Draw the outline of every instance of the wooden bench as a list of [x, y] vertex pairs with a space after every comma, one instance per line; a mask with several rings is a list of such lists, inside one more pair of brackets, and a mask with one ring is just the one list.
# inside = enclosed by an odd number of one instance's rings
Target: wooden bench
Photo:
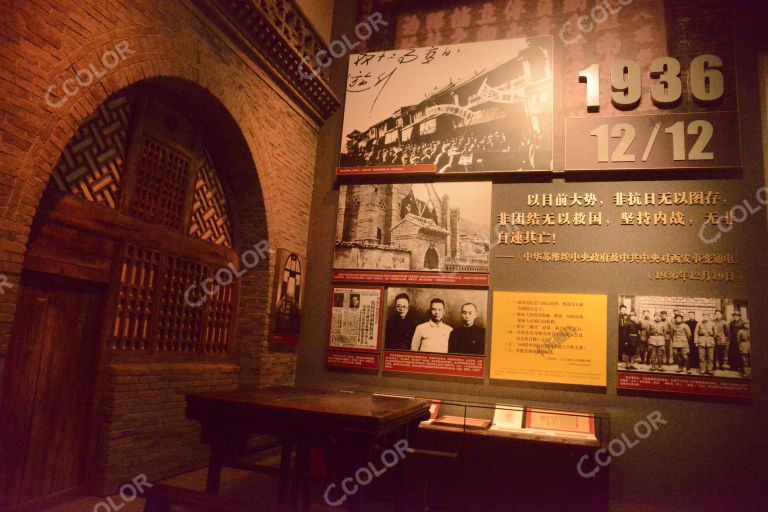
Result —
[[156, 483], [145, 490], [145, 512], [172, 512], [174, 506], [181, 506], [185, 512], [192, 510], [196, 512], [288, 512], [285, 508], [255, 498], [249, 499], [234, 497], [221, 496], [163, 484]]

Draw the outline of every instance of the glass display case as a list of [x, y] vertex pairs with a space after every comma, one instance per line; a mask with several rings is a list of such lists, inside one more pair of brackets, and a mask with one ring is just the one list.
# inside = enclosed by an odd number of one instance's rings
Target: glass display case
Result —
[[383, 396], [404, 396], [431, 400], [430, 419], [421, 422], [420, 429], [440, 431], [460, 432], [474, 435], [526, 439], [565, 444], [601, 447], [609, 438], [609, 416], [597, 408], [582, 408], [564, 404], [516, 403], [507, 400], [493, 401], [469, 401], [453, 399], [439, 398], [432, 396], [379, 393], [372, 394]]
[[452, 401], [434, 401], [437, 410], [435, 416], [421, 424], [421, 428], [430, 429], [457, 429], [479, 435], [525, 438], [569, 444], [578, 444], [600, 446], [605, 419], [602, 415], [591, 412], [562, 410], [507, 403], [489, 404], [480, 404]]

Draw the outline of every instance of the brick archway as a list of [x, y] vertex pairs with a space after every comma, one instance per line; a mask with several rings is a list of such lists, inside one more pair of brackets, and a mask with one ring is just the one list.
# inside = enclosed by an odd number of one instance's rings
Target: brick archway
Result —
[[[105, 397], [114, 404], [112, 410], [96, 412], [94, 421], [88, 421], [86, 408], [71, 419], [78, 426], [61, 432], [78, 432], [88, 440], [89, 459], [73, 458], [72, 465], [94, 475], [109, 475], [109, 470], [102, 454], [108, 453], [115, 432], [125, 427], [120, 418], [129, 418], [133, 410], [116, 399], [112, 390], [136, 373], [146, 373], [146, 365], [165, 364], [148, 373], [149, 382], [160, 380], [178, 388], [165, 396], [172, 403], [182, 396], [186, 384], [204, 385], [212, 390], [237, 386], [241, 366], [249, 369], [260, 361], [247, 358], [252, 351], [253, 328], [231, 332], [233, 316], [257, 320], [268, 315], [268, 302], [258, 299], [267, 295], [270, 281], [268, 259], [250, 268], [240, 267], [243, 272], [225, 293], [234, 298], [241, 286], [245, 289], [236, 312], [231, 309], [239, 301], [229, 298], [221, 310], [218, 296], [212, 296], [201, 309], [167, 305], [161, 310], [179, 317], [171, 325], [185, 318], [208, 318], [209, 327], [199, 323], [199, 348], [187, 355], [186, 341], [176, 349], [151, 334], [159, 324], [146, 314], [160, 314], [160, 291], [173, 302], [177, 285], [160, 285], [177, 282], [181, 268], [206, 269], [210, 276], [249, 248], [262, 247], [268, 236], [265, 208], [257, 171], [242, 135], [223, 107], [208, 92], [188, 82], [176, 79], [155, 79], [139, 82], [107, 99], [87, 121], [62, 154], [54, 179], [49, 182], [40, 211], [36, 213], [30, 243], [31, 255], [24, 261], [19, 303], [3, 383], [7, 398], [0, 406], [10, 423], [2, 421], [6, 442], [21, 432], [40, 429], [21, 427], [41, 410], [40, 399], [30, 398], [31, 410], [14, 399], [38, 374], [49, 373], [36, 367], [55, 368], [56, 362], [43, 355], [57, 350], [80, 362], [67, 372], [55, 371], [56, 379], [75, 379], [66, 385], [40, 384], [34, 396], [53, 396], [54, 390], [81, 389], [83, 397]], [[18, 470], [10, 470], [14, 498], [25, 503], [48, 498], [27, 492], [39, 457], [30, 451], [26, 457], [17, 453], [8, 458]], [[81, 319], [89, 325], [81, 331], [68, 325], [59, 333], [78, 332], [68, 338], [33, 334], [41, 322], [52, 322], [63, 328], [67, 317], [56, 312], [66, 307], [73, 311], [88, 304], [93, 311]], [[176, 171], [161, 160], [144, 167], [145, 152], [149, 150], [173, 151], [177, 158], [190, 159], [184, 171]], [[129, 341], [126, 353], [122, 324], [135, 336], [134, 327], [146, 333], [147, 325], [154, 325], [138, 346]], [[176, 176], [184, 191], [179, 197], [177, 186], [162, 192], [152, 185], [158, 178]], [[175, 202], [189, 217], [155, 217], [177, 195]], [[158, 200], [149, 218], [135, 209], [146, 203], [147, 184]], [[89, 262], [105, 259], [110, 276], [85, 270]], [[145, 291], [131, 275], [146, 275], [145, 270], [158, 276]], [[47, 261], [43, 245], [73, 255]], [[121, 234], [118, 227], [138, 212], [140, 223]], [[169, 410], [164, 406], [146, 417], [148, 424], [159, 422]], [[42, 357], [35, 365], [24, 358], [20, 343]], [[194, 262], [195, 254], [219, 254], [201, 266]], [[48, 446], [59, 441], [39, 439], [32, 446]], [[183, 266], [173, 271], [173, 281], [169, 280], [171, 260]], [[167, 237], [156, 238], [155, 229], [168, 229]], [[196, 244], [183, 250], [185, 234]], [[172, 252], [161, 257], [164, 238]], [[172, 412], [183, 426], [182, 410]], [[199, 239], [206, 233], [219, 233], [206, 241]], [[146, 436], [140, 424], [135, 426], [138, 436]], [[207, 213], [222, 221], [209, 224]], [[66, 240], [92, 241], [82, 246]], [[96, 395], [88, 391], [98, 379]], [[70, 474], [66, 482], [83, 482]], [[150, 288], [159, 294], [153, 298], [146, 295]], [[211, 337], [213, 330], [228, 334]], [[51, 305], [35, 307], [39, 300]], [[207, 383], [212, 374], [219, 382]], [[145, 182], [140, 189], [129, 184]], [[104, 328], [100, 315], [109, 320]], [[189, 276], [198, 287], [200, 279]], [[61, 401], [74, 399], [62, 394]], [[83, 442], [74, 438], [66, 444]], [[90, 471], [80, 464], [88, 461]], [[192, 467], [201, 462], [193, 457]], [[77, 271], [78, 261], [86, 265]], [[236, 350], [242, 346], [242, 359]], [[114, 228], [99, 228], [114, 223]], [[164, 432], [153, 433], [162, 438]]]
[[[218, 126], [219, 155], [212, 154], [221, 161], [250, 162], [246, 165], [226, 165], [225, 180], [241, 200], [235, 216], [239, 252], [268, 235], [270, 245], [306, 255], [307, 214], [295, 205], [310, 203], [318, 126], [259, 67], [227, 43], [207, 25], [185, 11], [178, 13], [189, 23], [176, 31], [168, 29], [168, 20], [157, 18], [155, 10], [180, 8], [163, 4], [158, 6], [147, 4], [145, 24], [137, 24], [128, 29], [100, 26], [98, 36], [68, 39], [44, 57], [54, 64], [43, 66], [23, 59], [18, 74], [31, 82], [26, 88], [10, 83], [0, 84], [0, 93], [9, 96], [8, 152], [0, 157], [0, 272], [11, 286], [0, 293], [0, 374], [2, 378], [16, 308], [19, 280], [31, 227], [46, 185], [61, 152], [87, 116], [114, 93], [144, 82], [156, 83], [194, 98], [200, 109], [210, 109], [211, 124]], [[290, 352], [271, 353], [267, 345], [273, 259], [243, 277], [241, 311], [249, 304], [259, 304], [242, 315], [237, 327], [236, 342], [241, 347], [240, 368], [207, 368], [203, 379], [221, 386], [268, 384], [294, 378], [295, 354]], [[59, 84], [76, 69], [86, 69], [103, 52], [122, 40], [137, 53], [88, 87], [83, 87], [58, 109], [45, 102], [45, 92], [49, 84]], [[127, 463], [117, 466], [110, 462], [114, 450], [109, 441], [99, 448], [99, 480], [92, 487], [103, 490], [143, 471], [155, 479], [181, 469], [160, 458], [150, 467]], [[132, 371], [125, 367], [110, 367], [105, 377], [112, 384]], [[192, 367], [157, 368], [158, 372], [194, 373]], [[118, 408], [115, 396], [105, 398], [102, 407]], [[198, 448], [190, 464], [201, 464], [201, 452]], [[145, 16], [143, 10], [132, 4], [132, 15]], [[115, 434], [108, 424], [98, 436]], [[174, 401], [181, 391], [175, 390]]]
[[[0, 360], [7, 351], [16, 300], [17, 287], [30, 227], [50, 174], [62, 150], [85, 118], [100, 104], [116, 92], [144, 80], [166, 78], [206, 92], [226, 112], [241, 133], [261, 185], [267, 230], [271, 247], [282, 246], [301, 253], [305, 253], [307, 219], [290, 213], [297, 200], [309, 202], [317, 125], [298, 109], [266, 74], [238, 52], [232, 51], [224, 63], [216, 51], [223, 52], [221, 47], [198, 46], [198, 54], [191, 54], [182, 37], [173, 37], [164, 29], [130, 29], [113, 30], [84, 44], [77, 49], [63, 48], [58, 52], [59, 64], [49, 67], [44, 75], [35, 77], [35, 83], [44, 84], [23, 92], [19, 104], [34, 113], [36, 121], [30, 124], [26, 119], [19, 119], [19, 134], [9, 138], [18, 151], [0, 160], [0, 172], [4, 177], [4, 187], [0, 188], [0, 219], [4, 242], [0, 247], [0, 274], [5, 275], [9, 285], [0, 296]], [[136, 53], [97, 82], [83, 89], [58, 109], [51, 108], [45, 101], [46, 84], [60, 84], [75, 69], [86, 69], [103, 53], [123, 41]], [[299, 155], [279, 147], [281, 134], [275, 131], [276, 124], [295, 133], [294, 139], [306, 144]], [[298, 168], [309, 178], [297, 189], [289, 190], [281, 175], [288, 168]], [[249, 325], [258, 333], [266, 333], [268, 320]], [[269, 289], [253, 291], [260, 294], [265, 302], [269, 302]], [[292, 355], [281, 355], [278, 359], [293, 359]], [[267, 350], [265, 341], [259, 352]], [[39, 67], [32, 72], [41, 74]]]

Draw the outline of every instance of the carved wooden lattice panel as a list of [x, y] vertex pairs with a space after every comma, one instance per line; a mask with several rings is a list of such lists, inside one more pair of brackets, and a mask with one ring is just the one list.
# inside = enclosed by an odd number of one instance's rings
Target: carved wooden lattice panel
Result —
[[236, 288], [232, 285], [224, 287], [223, 285], [208, 301], [207, 320], [205, 332], [203, 336], [203, 342], [202, 351], [208, 353], [222, 353], [227, 351], [233, 323], [236, 299]]
[[221, 245], [231, 247], [229, 220], [224, 192], [209, 154], [205, 151], [205, 156], [198, 169], [195, 186], [194, 201], [191, 212], [189, 235]]
[[208, 277], [208, 270], [206, 266], [200, 263], [189, 261], [173, 256], [168, 256], [165, 271], [164, 282], [158, 299], [160, 303], [157, 322], [157, 333], [155, 337], [158, 352], [188, 352], [199, 351], [202, 332], [205, 307], [193, 307], [185, 302], [185, 291], [192, 285], [199, 285]]
[[[221, 286], [213, 295], [201, 297], [202, 283], [212, 273], [212, 269], [203, 264], [127, 244], [124, 251], [114, 324], [110, 344], [112, 350], [129, 352], [202, 353], [226, 353], [229, 347], [236, 306], [237, 286]], [[195, 292], [188, 293], [189, 288]]]
[[180, 229], [184, 207], [188, 172], [190, 161], [186, 156], [157, 141], [150, 138], [146, 138], [141, 149], [141, 153], [135, 189], [131, 202], [130, 210], [132, 215], [144, 221], [157, 223], [176, 229]]
[[119, 202], [121, 181], [125, 170], [125, 156], [131, 112], [131, 101], [126, 97], [119, 97], [100, 105], [96, 111], [86, 119], [66, 147], [53, 173], [53, 182], [60, 191], [74, 194], [92, 202], [98, 203], [116, 209]]
[[150, 329], [158, 275], [160, 269], [161, 255], [157, 252], [140, 248], [127, 244], [125, 247], [118, 293], [113, 333], [110, 347], [115, 350], [146, 351], [150, 349]]

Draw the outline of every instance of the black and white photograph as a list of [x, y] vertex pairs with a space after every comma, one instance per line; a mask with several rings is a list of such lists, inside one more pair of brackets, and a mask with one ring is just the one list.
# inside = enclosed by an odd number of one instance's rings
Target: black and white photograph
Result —
[[349, 63], [339, 169], [379, 168], [387, 172], [481, 173], [552, 170], [553, 81], [552, 76], [553, 39], [545, 36], [396, 50], [352, 55]]
[[387, 291], [384, 341], [385, 349], [404, 351], [484, 356], [486, 343], [487, 294], [485, 290], [389, 287]]
[[334, 259], [334, 269], [353, 269], [487, 273], [489, 269], [491, 206], [491, 182], [471, 182], [465, 183], [383, 184], [341, 185], [338, 205]]
[[293, 344], [298, 343], [301, 320], [301, 308], [303, 300], [303, 272], [306, 266], [305, 259], [297, 254], [284, 249], [278, 249], [276, 257], [276, 267], [274, 287], [274, 295], [271, 337], [272, 343], [280, 343]]
[[619, 297], [618, 320], [618, 370], [624, 372], [652, 372], [657, 374], [745, 379], [751, 379], [751, 337], [747, 300], [719, 298], [664, 297], [623, 295]]

